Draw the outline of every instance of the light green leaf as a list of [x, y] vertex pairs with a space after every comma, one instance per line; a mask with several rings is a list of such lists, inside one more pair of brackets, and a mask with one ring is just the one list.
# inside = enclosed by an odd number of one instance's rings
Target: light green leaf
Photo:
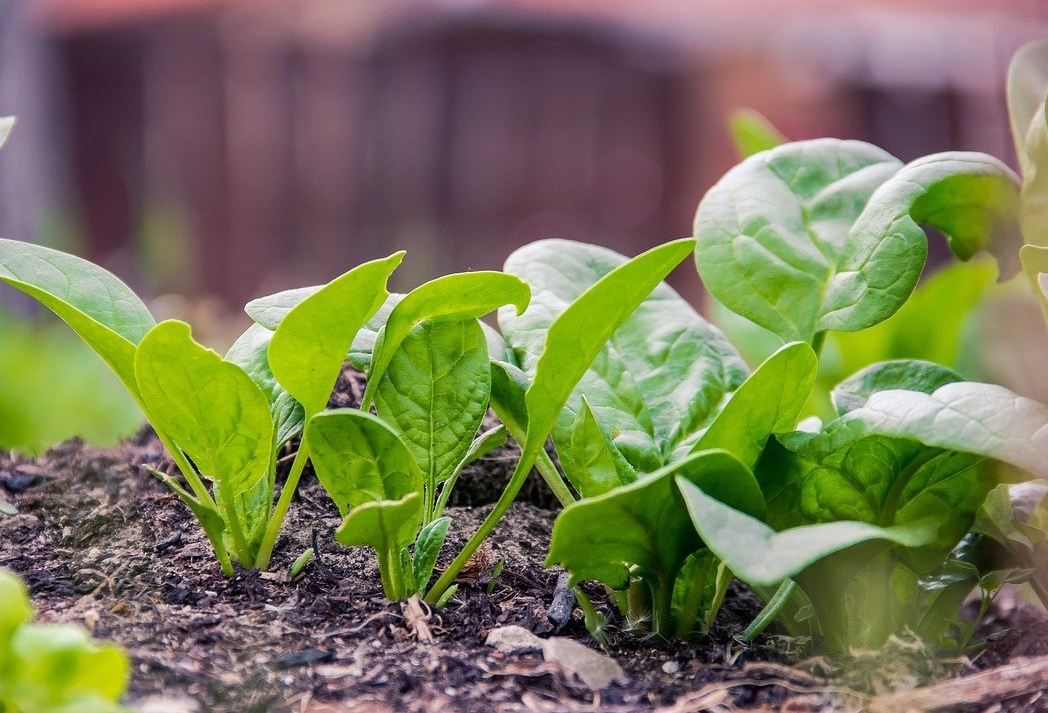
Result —
[[189, 325], [175, 320], [166, 320], [155, 327], [143, 338], [137, 353], [135, 373], [152, 420], [173, 438], [192, 460], [202, 474], [215, 479], [217, 486], [231, 497], [248, 493], [267, 474], [272, 456], [274, 435], [267, 400], [259, 388], [243, 370], [193, 340]]
[[245, 306], [244, 310], [256, 323], [272, 331], [276, 330], [280, 323], [288, 313], [308, 297], [321, 290], [325, 285], [316, 285], [286, 290], [249, 301]]
[[[399, 500], [412, 493], [421, 493], [423, 485], [422, 476], [410, 452], [396, 432], [378, 417], [355, 409], [333, 409], [318, 414], [311, 419], [306, 430], [306, 438], [318, 478], [344, 516], [355, 508], [370, 502]], [[415, 537], [413, 531], [408, 543]]]
[[0, 670], [3, 670], [4, 658], [7, 651], [10, 638], [21, 625], [31, 620], [33, 613], [26, 587], [18, 577], [6, 569], [0, 569]]
[[722, 410], [693, 448], [692, 452], [717, 448], [729, 451], [745, 466], [752, 469], [756, 464], [770, 435], [793, 430], [811, 392], [818, 368], [818, 359], [810, 346], [802, 342], [795, 342], [782, 347], [773, 354], [732, 394]]
[[[747, 370], [741, 358], [718, 330], [699, 316], [670, 286], [657, 283], [631, 314], [627, 312], [622, 324], [594, 354], [560, 417], [553, 435], [560, 449], [567, 445], [584, 394], [600, 425], [615, 434], [614, 443], [636, 469], [649, 472], [661, 465], [681, 439], [704, 423], [726, 393], [743, 381]], [[506, 261], [506, 270], [524, 278], [533, 288], [531, 307], [518, 317], [500, 309], [499, 323], [527, 376], [534, 377], [553, 322], [580, 298], [582, 293], [628, 260], [609, 249], [564, 240], [542, 240], [519, 249]], [[605, 322], [605, 314], [594, 309], [586, 319]]]
[[416, 539], [412, 560], [412, 573], [417, 591], [424, 591], [432, 575], [440, 551], [446, 538], [452, 519], [448, 517], [441, 517], [434, 520], [420, 530]]
[[0, 238], [0, 279], [35, 298], [62, 318], [107, 364], [136, 399], [139, 395], [134, 376], [134, 348], [155, 323], [147, 308], [127, 286], [112, 274], [83, 259], [44, 247]]
[[377, 390], [377, 414], [398, 431], [422, 473], [428, 488], [433, 489], [451, 476], [470, 447], [486, 413], [490, 388], [490, 368], [484, 334], [477, 320], [472, 318], [465, 321], [427, 321], [415, 327], [401, 341]]
[[346, 515], [342, 524], [336, 531], [335, 538], [341, 545], [370, 547], [376, 550], [380, 567], [384, 591], [387, 599], [394, 600], [409, 595], [409, 587], [405, 580], [401, 553], [414, 539], [421, 521], [423, 510], [423, 498], [421, 492], [412, 492], [397, 500], [382, 500], [367, 502], [356, 507]]
[[677, 573], [687, 557], [702, 546], [674, 484], [674, 478], [698, 483], [741, 508], [758, 515], [763, 514], [764, 502], [756, 482], [748, 470], [729, 453], [722, 451], [707, 451], [689, 456], [629, 485], [622, 486], [595, 497], [579, 501], [565, 508], [555, 522], [547, 565], [560, 564], [571, 573], [571, 585], [594, 578], [614, 589], [624, 589], [634, 577], [641, 577], [668, 602], [671, 598]]
[[290, 310], [275, 329], [268, 352], [269, 365], [278, 382], [301, 403], [308, 418], [325, 407], [352, 342], [358, 331], [385, 301], [389, 294], [386, 288], [387, 279], [403, 259], [404, 253], [398, 252], [386, 258], [365, 263], [342, 275], [307, 297]]
[[272, 420], [276, 430], [276, 445], [278, 449], [304, 428], [304, 413], [300, 404], [276, 380], [269, 367], [268, 356], [268, 349], [273, 332], [257, 324], [253, 324], [238, 338], [226, 353], [225, 359], [241, 367], [261, 389], [269, 403]]
[[637, 478], [637, 473], [612, 442], [610, 436], [596, 419], [587, 399], [583, 395], [581, 406], [577, 413], [569, 444], [559, 450], [562, 466], [569, 481], [582, 498], [590, 498], [604, 493], [616, 487], [634, 482]]
[[[817, 441], [821, 452], [835, 450], [838, 443], [855, 440], [857, 436], [877, 435], [914, 440], [929, 446], [987, 457], [1016, 466], [1042, 478], [1048, 477], [1048, 414], [1048, 407], [996, 385], [970, 382], [945, 384], [930, 394], [904, 390], [881, 391], [871, 395], [863, 407], [849, 412], [827, 427], [825, 434], [812, 441], [812, 448]], [[798, 433], [789, 437], [804, 441], [814, 437]]]
[[964, 381], [963, 377], [953, 370], [932, 362], [912, 359], [901, 359], [878, 362], [858, 372], [838, 385], [831, 394], [838, 415], [843, 415], [865, 405], [870, 396], [879, 391], [898, 389], [931, 393], [945, 384]]
[[739, 579], [753, 586], [770, 587], [799, 574], [814, 563], [836, 552], [870, 540], [882, 540], [911, 548], [923, 546], [935, 538], [936, 530], [935, 521], [925, 520], [894, 527], [881, 527], [864, 522], [844, 521], [797, 527], [777, 532], [760, 521], [706, 494], [701, 487], [679, 476], [676, 481], [685, 502], [695, 529], [709, 548], [726, 563]]
[[786, 340], [810, 342], [823, 328], [826, 315], [842, 306], [824, 307], [824, 295], [841, 268], [861, 253], [874, 259], [851, 280], [880, 285], [889, 261], [897, 279], [905, 281], [890, 298], [866, 291], [861, 314], [883, 313], [885, 318], [908, 296], [923, 265], [926, 245], [922, 240], [883, 238], [860, 246], [849, 245], [849, 232], [875, 190], [903, 166], [900, 161], [878, 148], [861, 142], [824, 139], [792, 143], [752, 156], [728, 172], [704, 195], [695, 217], [696, 261], [705, 286], [726, 306]]
[[788, 141], [765, 116], [752, 109], [740, 109], [731, 112], [728, 117], [728, 127], [734, 147], [740, 157], [745, 158], [763, 151], [772, 149]]
[[400, 344], [417, 325], [424, 321], [460, 321], [478, 318], [504, 305], [513, 305], [518, 313], [523, 312], [530, 299], [530, 287], [516, 276], [498, 272], [481, 271], [446, 275], [421, 285], [406, 295], [392, 310], [376, 344], [362, 405], [366, 410], [375, 398], [375, 391]]

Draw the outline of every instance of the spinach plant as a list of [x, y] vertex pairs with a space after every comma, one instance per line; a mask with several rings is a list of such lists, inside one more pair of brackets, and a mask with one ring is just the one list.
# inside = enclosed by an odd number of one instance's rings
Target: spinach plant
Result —
[[273, 332], [253, 327], [235, 343], [226, 359], [194, 341], [188, 324], [171, 319], [156, 324], [142, 301], [114, 275], [80, 258], [36, 245], [0, 239], [0, 279], [36, 298], [65, 321], [110, 367], [141, 408], [176, 463], [186, 485], [171, 476], [152, 469], [153, 474], [173, 489], [197, 517], [226, 575], [233, 574], [232, 560], [250, 568], [265, 569], [308, 457], [308, 447], [299, 447], [279, 499], [273, 504], [277, 450], [295, 433], [300, 423], [324, 409], [354, 335], [387, 299], [386, 280], [403, 258], [403, 252], [360, 265], [301, 299]]
[[0, 710], [11, 713], [128, 713], [118, 702], [128, 686], [130, 663], [124, 652], [114, 645], [93, 643], [86, 631], [76, 626], [60, 624], [43, 625], [32, 622], [33, 612], [25, 586], [17, 576], [6, 570], [0, 570]]
[[[713, 490], [715, 502], [768, 527], [787, 527], [771, 474], [804, 470], [784, 456], [789, 444], [819, 465], [865, 452], [839, 435], [825, 437], [817, 457], [796, 444], [804, 437], [792, 434], [814, 382], [819, 355], [829, 330], [856, 332], [880, 323], [900, 309], [914, 289], [928, 249], [922, 223], [941, 229], [955, 253], [966, 259], [986, 248], [1008, 256], [1017, 236], [1013, 215], [1018, 193], [1015, 178], [1002, 163], [982, 154], [954, 153], [931, 156], [906, 165], [877, 148], [858, 142], [823, 140], [784, 145], [754, 155], [727, 174], [702, 200], [696, 218], [696, 262], [706, 285], [719, 301], [774, 334], [784, 344], [747, 378], [742, 360], [721, 334], [670, 300], [654, 301], [648, 316], [623, 327], [569, 400], [552, 435], [567, 475], [585, 499], [565, 509], [555, 525], [549, 560], [569, 568], [575, 580], [596, 577], [615, 589], [628, 616], [647, 620], [660, 635], [684, 635], [709, 624], [728, 581], [716, 558], [733, 571], [736, 563], [702, 536], [686, 537], [684, 492]], [[968, 529], [989, 481], [975, 488], [959, 474], [977, 471], [966, 445], [981, 455], [984, 444], [942, 444], [934, 417], [907, 435], [890, 435], [944, 451], [938, 475], [954, 483], [948, 493], [971, 495], [957, 520], [942, 514], [939, 566]], [[912, 362], [888, 362], [842, 385], [841, 398], [853, 408], [875, 392], [892, 390], [890, 399], [936, 387], [945, 370]], [[532, 255], [520, 260], [520, 272], [532, 284], [537, 297], [586, 284], [558, 248], [556, 261]], [[502, 327], [525, 369], [545, 326], [540, 313], [529, 312]], [[904, 464], [889, 511], [899, 506], [900, 488], [914, 487], [917, 464], [938, 457], [894, 442], [882, 447]], [[831, 499], [830, 480], [814, 479], [805, 487]], [[860, 523], [859, 513], [843, 508], [825, 519]], [[963, 383], [958, 400], [977, 398], [984, 385]], [[994, 435], [1015, 446], [1022, 437], [999, 427]], [[830, 623], [825, 636], [834, 643], [843, 635]], [[597, 263], [592, 253], [583, 250], [582, 266]], [[855, 497], [875, 497], [860, 483]], [[989, 422], [999, 424], [1004, 416], [986, 413]], [[639, 523], [608, 529], [607, 522]], [[922, 574], [936, 569], [924, 558]], [[994, 451], [993, 457], [1017, 457]]]
[[[477, 435], [488, 406], [491, 381], [487, 337], [477, 317], [508, 303], [523, 311], [531, 295], [528, 285], [515, 277], [500, 273], [475, 272], [444, 276], [421, 286], [396, 301], [376, 335], [368, 372], [368, 383], [359, 409], [335, 409], [312, 416], [306, 428], [304, 442], [310, 449], [319, 480], [337, 504], [344, 519], [335, 538], [346, 546], [370, 546], [377, 552], [384, 592], [390, 600], [424, 592], [451, 522], [442, 513], [459, 474], [468, 463], [506, 441], [503, 427]], [[367, 412], [374, 403], [376, 415]]]

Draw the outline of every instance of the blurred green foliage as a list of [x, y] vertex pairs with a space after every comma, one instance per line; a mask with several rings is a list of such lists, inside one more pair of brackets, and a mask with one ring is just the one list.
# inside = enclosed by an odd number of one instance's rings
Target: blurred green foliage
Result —
[[31, 320], [19, 319], [7, 312], [0, 312], [0, 449], [34, 453], [76, 435], [95, 445], [110, 445], [133, 432], [145, 420], [139, 409], [104, 363], [67, 328], [48, 313]]

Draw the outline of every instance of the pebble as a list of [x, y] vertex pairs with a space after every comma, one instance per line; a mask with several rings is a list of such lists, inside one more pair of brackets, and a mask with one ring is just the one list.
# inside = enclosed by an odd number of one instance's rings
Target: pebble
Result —
[[680, 664], [676, 661], [671, 660], [664, 663], [661, 668], [664, 673], [672, 675], [676, 674], [680, 672], [681, 668]]

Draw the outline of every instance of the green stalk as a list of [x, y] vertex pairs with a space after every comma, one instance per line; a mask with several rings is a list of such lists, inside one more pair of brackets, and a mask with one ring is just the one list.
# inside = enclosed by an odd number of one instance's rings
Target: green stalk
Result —
[[255, 560], [255, 567], [260, 570], [267, 570], [275, 544], [308, 458], [309, 452], [308, 446], [303, 435], [287, 478], [286, 482], [276, 506], [270, 518]]
[[702, 563], [696, 565], [691, 581], [688, 586], [687, 595], [682, 605], [674, 636], [678, 639], [685, 639], [691, 634], [704, 598], [706, 585], [712, 560], [708, 557], [704, 557]]
[[758, 615], [742, 633], [741, 638], [748, 643], [752, 643], [779, 615], [796, 588], [796, 583], [790, 578], [781, 583], [775, 593]]
[[405, 585], [399, 552], [395, 550], [390, 550], [383, 553], [379, 553], [377, 558], [380, 570], [380, 577], [385, 598], [392, 602], [397, 601], [406, 597]]

